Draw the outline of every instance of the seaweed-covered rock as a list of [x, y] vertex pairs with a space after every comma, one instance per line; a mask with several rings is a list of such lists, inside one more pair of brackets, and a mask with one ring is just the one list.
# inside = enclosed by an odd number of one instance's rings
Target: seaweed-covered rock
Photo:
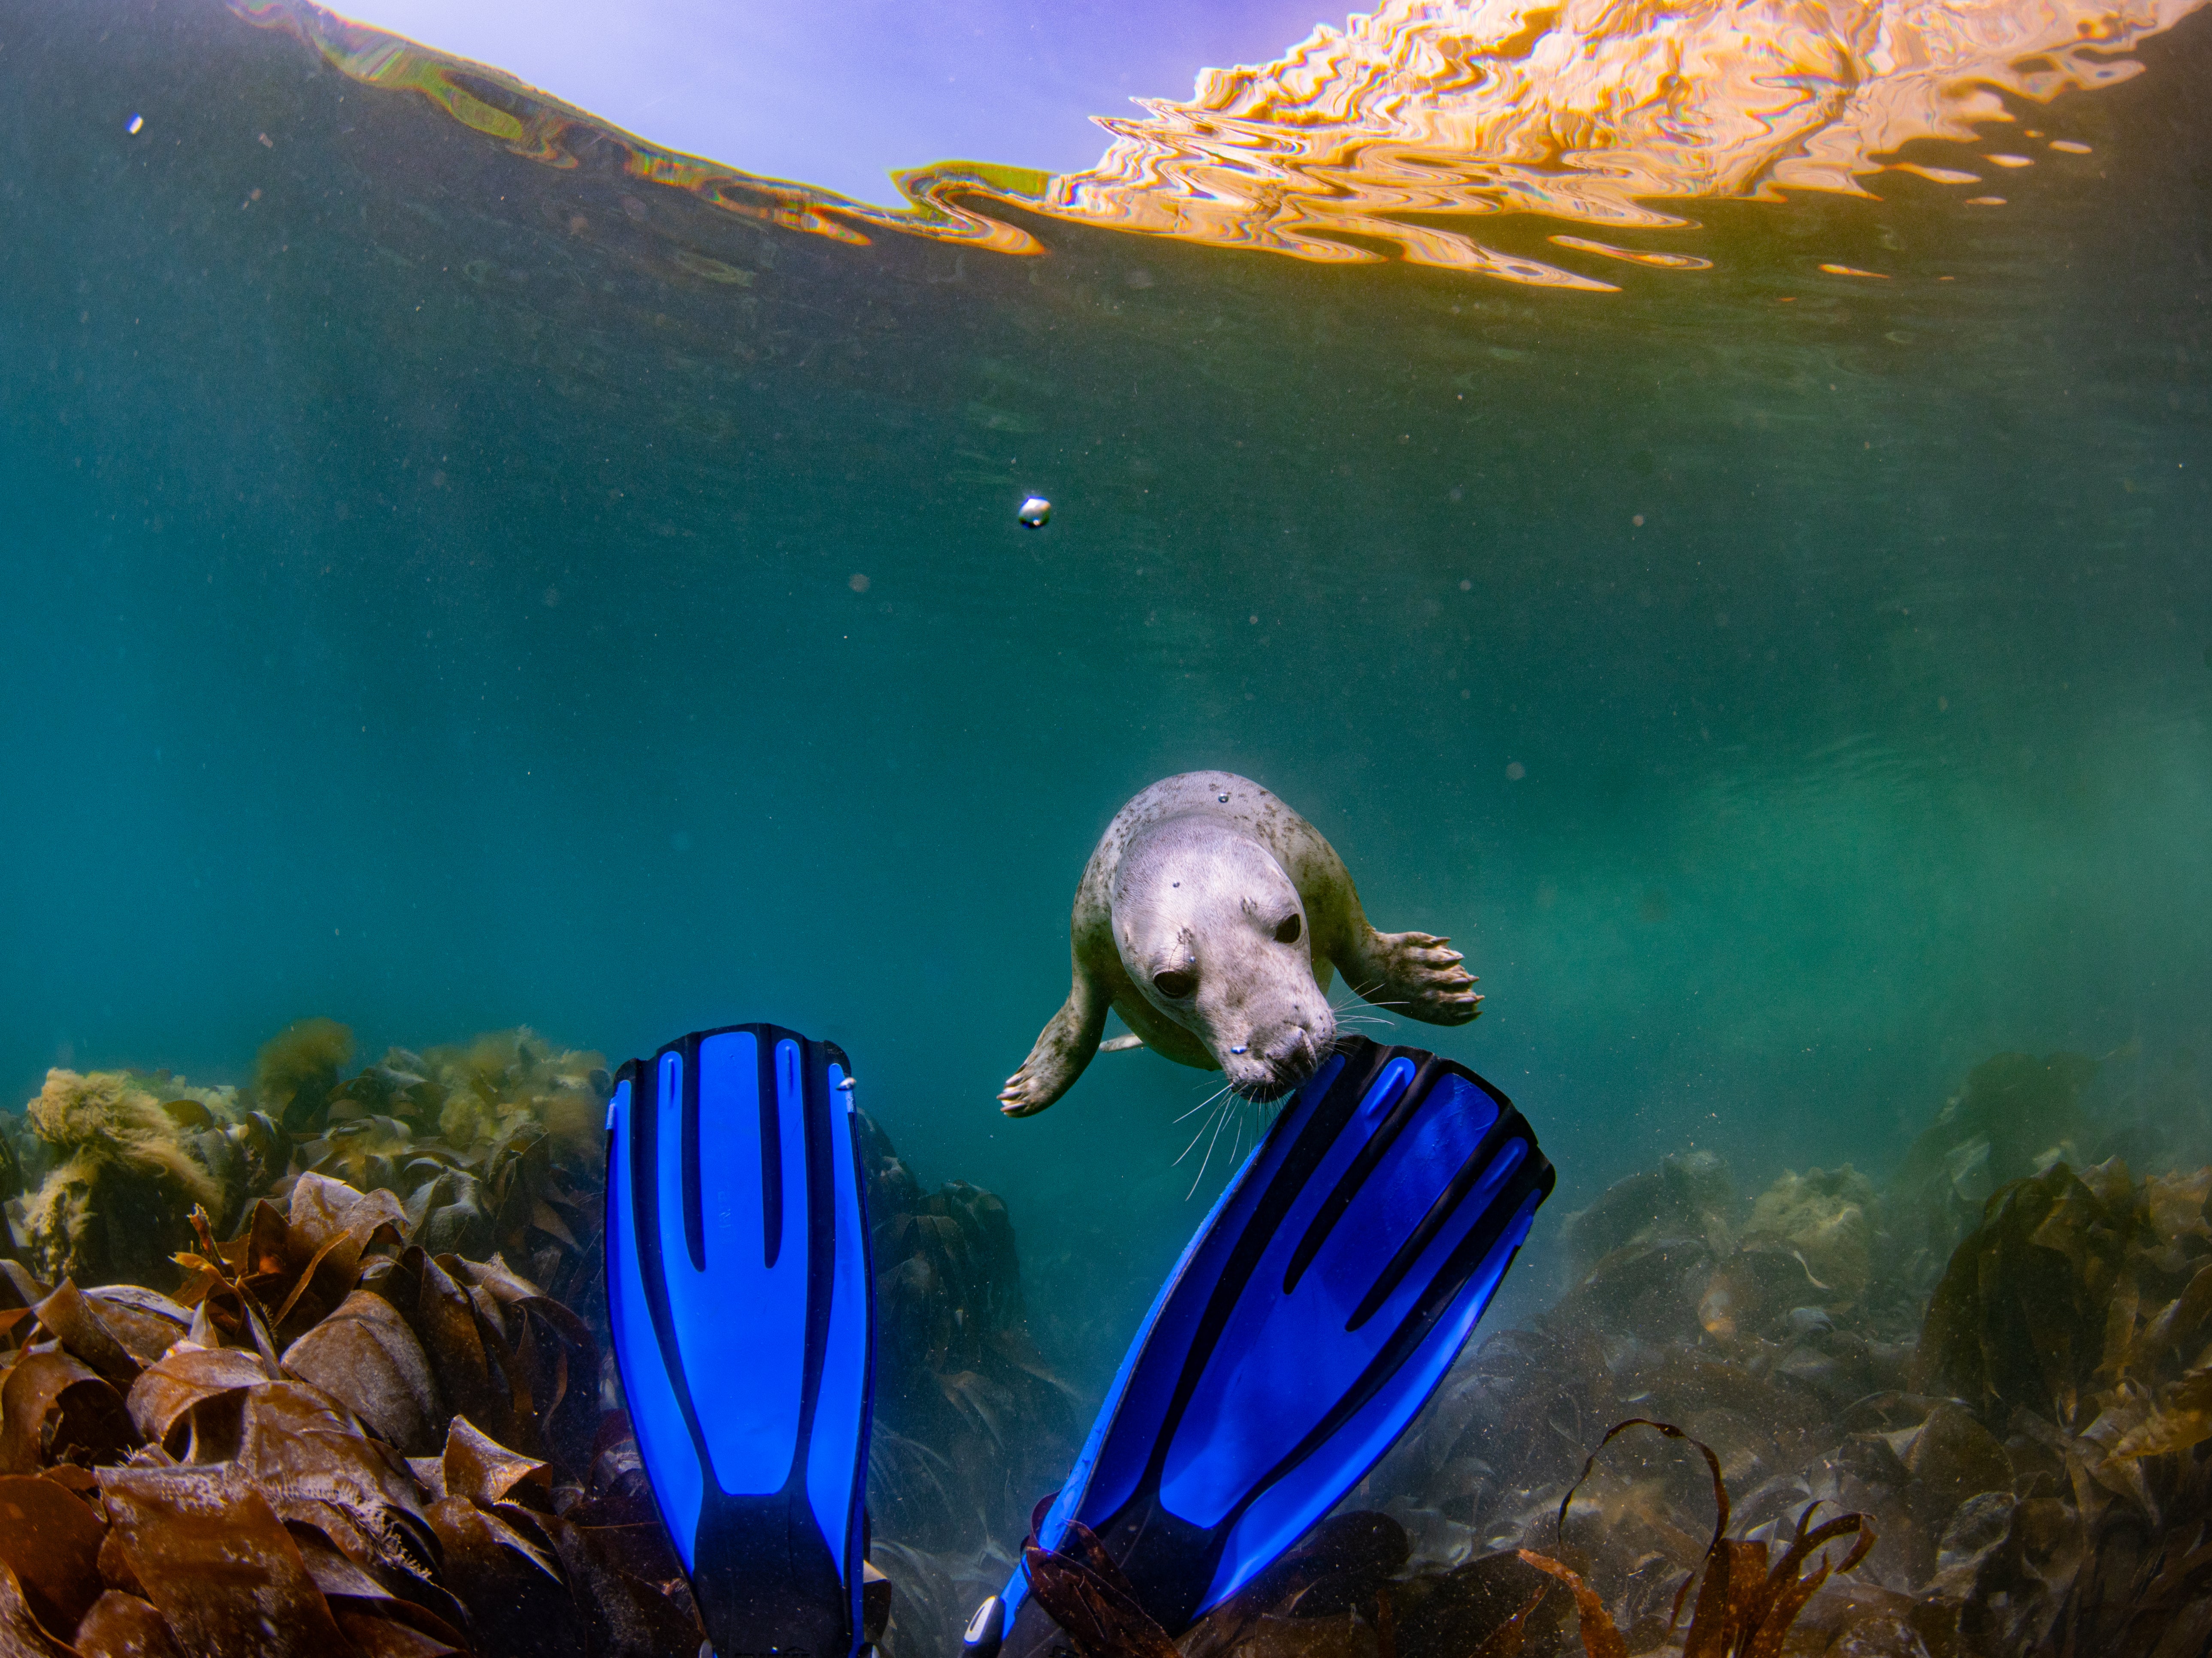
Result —
[[286, 1027], [262, 1048], [258, 1057], [254, 1088], [257, 1100], [289, 1133], [312, 1133], [321, 1125], [331, 1096], [355, 1047], [350, 1029], [326, 1017], [302, 1018]]
[[1568, 1271], [1575, 1279], [1585, 1278], [1607, 1254], [1637, 1245], [1681, 1240], [1698, 1241], [1715, 1252], [1725, 1250], [1732, 1241], [1735, 1199], [1732, 1177], [1726, 1160], [1715, 1152], [1700, 1151], [1666, 1156], [1656, 1167], [1626, 1177], [1609, 1187], [1588, 1207], [1568, 1217], [1563, 1230]]
[[1804, 1263], [1808, 1278], [1826, 1294], [1822, 1300], [1854, 1299], [1864, 1294], [1870, 1275], [1876, 1201], [1873, 1183], [1847, 1164], [1832, 1172], [1814, 1168], [1802, 1174], [1786, 1172], [1756, 1199], [1743, 1233], [1746, 1243], [1766, 1242], [1796, 1253]]
[[122, 1279], [162, 1286], [176, 1279], [168, 1255], [191, 1239], [186, 1217], [200, 1206], [220, 1219], [234, 1213], [246, 1194], [283, 1168], [275, 1125], [244, 1107], [233, 1090], [195, 1089], [166, 1075], [54, 1069], [25, 1110], [25, 1122], [40, 1148], [45, 1173], [35, 1190], [9, 1206], [9, 1222], [31, 1271], [44, 1277], [94, 1284]]
[[466, 1043], [431, 1048], [422, 1054], [396, 1048], [331, 1092], [329, 1121], [380, 1116], [398, 1120], [416, 1139], [434, 1141], [458, 1155], [488, 1150], [530, 1124], [550, 1134], [557, 1157], [593, 1163], [601, 1156], [605, 1107], [611, 1086], [605, 1057], [595, 1052], [560, 1048], [525, 1027], [479, 1035]]

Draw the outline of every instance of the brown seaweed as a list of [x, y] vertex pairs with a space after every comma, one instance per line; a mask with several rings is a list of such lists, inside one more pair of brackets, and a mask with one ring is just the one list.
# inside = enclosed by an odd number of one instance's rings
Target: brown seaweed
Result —
[[[0, 1396], [0, 1649], [42, 1654], [383, 1655], [556, 1653], [611, 1658], [696, 1649], [700, 1637], [682, 1576], [650, 1507], [623, 1418], [598, 1409], [598, 1345], [584, 1321], [498, 1261], [429, 1255], [404, 1242], [394, 1199], [305, 1175], [283, 1205], [258, 1204], [237, 1237], [216, 1242], [204, 1212], [179, 1300], [32, 1284]], [[373, 1351], [392, 1360], [383, 1370], [354, 1361]], [[392, 1411], [411, 1387], [411, 1414]]]
[[1070, 1637], [1083, 1658], [1175, 1658], [1176, 1648], [1168, 1634], [1143, 1607], [1133, 1586], [1094, 1534], [1078, 1521], [1070, 1521], [1061, 1546], [1047, 1551], [1033, 1540], [1024, 1546], [1024, 1559], [1033, 1594], [1058, 1625]]
[[[2086, 1135], [2076, 1065], [2063, 1057], [1984, 1067], [1901, 1177], [1881, 1194], [1850, 1169], [1784, 1175], [1741, 1209], [1717, 1158], [1677, 1157], [1606, 1194], [1571, 1227], [1572, 1280], [1555, 1309], [1474, 1351], [1359, 1498], [1385, 1507], [1334, 1515], [1261, 1578], [1185, 1631], [1158, 1631], [1080, 1537], [1030, 1567], [1079, 1650], [1192, 1658], [1565, 1658], [1572, 1650], [1977, 1658], [2028, 1650], [2163, 1658], [2212, 1643], [2212, 1173], [2136, 1179], [2118, 1162], [2084, 1169], [2045, 1154]], [[90, 1230], [106, 1267], [160, 1247], [180, 1254], [157, 1291], [79, 1278], [47, 1283], [0, 1258], [0, 1649], [53, 1654], [283, 1651], [245, 1627], [236, 1598], [273, 1597], [334, 1652], [607, 1655], [696, 1650], [698, 1627], [622, 1412], [602, 1409], [596, 1131], [604, 1070], [516, 1033], [425, 1055], [398, 1050], [346, 1080], [304, 1066], [288, 1102], [323, 1091], [311, 1134], [288, 1135], [244, 1097], [140, 1076], [58, 1084], [54, 1119], [152, 1148], [170, 1134], [221, 1181], [221, 1207], [147, 1209], [118, 1254]], [[902, 1578], [890, 1649], [904, 1658], [937, 1650], [1006, 1564], [989, 1550], [1073, 1454], [1071, 1400], [1030, 1344], [1012, 1220], [1000, 1199], [957, 1181], [927, 1192], [866, 1126], [882, 1339], [871, 1491], [878, 1558]], [[203, 1539], [171, 1535], [188, 1512], [243, 1551], [235, 1580], [174, 1581]], [[1709, 1461], [1604, 1428], [1628, 1412], [1687, 1424]], [[114, 1181], [88, 1187], [83, 1214], [118, 1213]], [[1880, 1551], [1839, 1568], [1878, 1529]]]
[[[1766, 1540], [1728, 1539], [1730, 1501], [1719, 1460], [1711, 1448], [1672, 1424], [1636, 1417], [1613, 1425], [1583, 1467], [1586, 1479], [1604, 1447], [1630, 1428], [1645, 1427], [1694, 1447], [1708, 1465], [1717, 1513], [1713, 1532], [1696, 1576], [1684, 1579], [1666, 1630], [1671, 1637], [1684, 1598], [1694, 1582], [1698, 1590], [1682, 1643], [1683, 1658], [1774, 1658], [1805, 1605], [1834, 1571], [1850, 1571], [1863, 1561], [1877, 1540], [1867, 1515], [1852, 1511], [1813, 1525], [1814, 1503], [1800, 1513], [1787, 1547], [1771, 1564]], [[1626, 1658], [1627, 1646], [1602, 1600], [1573, 1570], [1559, 1560], [1523, 1548], [1518, 1558], [1565, 1582], [1576, 1599], [1584, 1646], [1591, 1658]], [[1847, 1536], [1856, 1540], [1839, 1564], [1821, 1555], [1826, 1546]], [[1579, 1479], [1561, 1502], [1558, 1527], [1564, 1539], [1567, 1509], [1583, 1482]], [[1517, 1617], [1525, 1619], [1534, 1602]]]

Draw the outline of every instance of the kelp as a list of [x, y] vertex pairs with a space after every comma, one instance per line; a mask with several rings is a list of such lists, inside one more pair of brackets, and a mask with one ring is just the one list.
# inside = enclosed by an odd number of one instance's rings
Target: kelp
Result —
[[428, 1253], [404, 1241], [404, 1214], [388, 1192], [364, 1193], [310, 1173], [296, 1181], [286, 1211], [264, 1201], [256, 1206], [247, 1231], [222, 1245], [204, 1237], [203, 1251], [179, 1257], [194, 1275], [178, 1297], [227, 1345], [252, 1347], [324, 1389], [406, 1454], [427, 1453], [457, 1413], [530, 1454], [560, 1448], [572, 1464], [580, 1461], [597, 1424], [598, 1341], [575, 1313], [510, 1270], [496, 1254], [488, 1262]]
[[[1518, 1632], [1500, 1634], [1529, 1592], [1452, 1601], [1454, 1643], [1408, 1649], [1407, 1606], [1442, 1606], [1453, 1574], [1525, 1549], [1576, 1571], [1633, 1653], [1681, 1640], [1672, 1600], [1705, 1552], [1707, 1512], [1676, 1465], [1619, 1443], [1578, 1491], [1560, 1537], [1558, 1507], [1606, 1423], [1630, 1413], [1684, 1424], [1713, 1451], [1747, 1539], [1783, 1557], [1810, 1504], [1863, 1514], [1885, 1541], [1863, 1570], [1822, 1583], [1797, 1612], [1790, 1650], [1968, 1658], [2033, 1650], [2197, 1651], [2212, 1611], [2212, 1397], [2203, 1373], [2212, 1366], [2212, 1169], [2138, 1179], [2114, 1162], [2080, 1170], [2059, 1163], [1989, 1193], [1981, 1222], [1958, 1241], [1932, 1303], [1914, 1293], [1916, 1216], [1894, 1187], [1869, 1203], [1856, 1182], [1784, 1177], [1759, 1226], [1734, 1212], [1665, 1198], [1668, 1181], [1648, 1172], [1591, 1209], [1618, 1218], [1553, 1309], [1478, 1347], [1368, 1484], [1365, 1497], [1406, 1523], [1427, 1567], [1395, 1588], [1401, 1658], [1464, 1658], [1493, 1637], [1547, 1655], [1572, 1643], [1534, 1626], [1568, 1612], [1572, 1596], [1555, 1587]], [[1838, 1220], [1856, 1206], [1869, 1225], [1864, 1293], [1844, 1295], [1793, 1234], [1820, 1230], [1808, 1185]], [[1810, 1227], [1774, 1225], [1776, 1215], [1804, 1215]]]
[[[1812, 1524], [1819, 1503], [1808, 1503], [1798, 1515], [1789, 1545], [1771, 1564], [1766, 1540], [1728, 1539], [1730, 1502], [1720, 1461], [1711, 1448], [1673, 1424], [1632, 1417], [1609, 1429], [1561, 1503], [1557, 1527], [1564, 1540], [1567, 1509], [1606, 1445], [1630, 1428], [1646, 1427], [1697, 1448], [1710, 1470], [1716, 1513], [1713, 1532], [1696, 1574], [1684, 1579], [1666, 1631], [1671, 1637], [1685, 1597], [1694, 1582], [1698, 1590], [1682, 1643], [1683, 1658], [1775, 1658], [1802, 1610], [1834, 1571], [1851, 1571], [1864, 1560], [1877, 1540], [1868, 1515], [1851, 1511]], [[1569, 1565], [1524, 1548], [1518, 1558], [1563, 1582], [1575, 1595], [1585, 1649], [1592, 1658], [1626, 1658], [1627, 1645], [1601, 1600]], [[1855, 1540], [1839, 1564], [1822, 1554], [1828, 1545], [1848, 1536]]]
[[[1057, 1548], [1042, 1548], [1033, 1532], [1023, 1552], [1031, 1592], [1082, 1658], [1212, 1658], [1226, 1653], [1340, 1652], [1368, 1643], [1285, 1638], [1285, 1630], [1364, 1629], [1380, 1658], [1422, 1658], [1435, 1653], [1506, 1658], [1522, 1651], [1540, 1615], [1553, 1582], [1564, 1586], [1577, 1612], [1582, 1643], [1589, 1658], [1626, 1658], [1632, 1648], [1600, 1593], [1559, 1556], [1524, 1548], [1469, 1563], [1456, 1572], [1393, 1581], [1408, 1558], [1405, 1532], [1385, 1515], [1354, 1512], [1334, 1515], [1264, 1575], [1190, 1628], [1170, 1634], [1147, 1612], [1127, 1578], [1089, 1529], [1072, 1522]], [[1801, 1612], [1835, 1573], [1856, 1570], [1876, 1543], [1869, 1515], [1849, 1511], [1814, 1522], [1819, 1503], [1805, 1504], [1778, 1552], [1765, 1539], [1728, 1537], [1732, 1507], [1720, 1461], [1713, 1449], [1673, 1424], [1639, 1417], [1618, 1423], [1603, 1436], [1561, 1503], [1554, 1526], [1565, 1543], [1567, 1510], [1606, 1446], [1631, 1428], [1645, 1427], [1696, 1448], [1708, 1467], [1717, 1518], [1695, 1569], [1683, 1574], [1662, 1637], [1671, 1640], [1692, 1586], [1697, 1592], [1680, 1645], [1683, 1658], [1777, 1658]], [[1463, 1576], [1497, 1580], [1503, 1567], [1526, 1572], [1505, 1600], [1492, 1595], [1488, 1619], [1465, 1596], [1456, 1618], [1423, 1617], [1426, 1606], [1454, 1598], [1447, 1585]], [[1413, 1616], [1401, 1618], [1399, 1600], [1410, 1602]], [[1830, 1547], [1848, 1543], [1838, 1559]]]
[[1917, 1360], [1922, 1376], [1989, 1411], [2023, 1406], [2069, 1426], [2100, 1376], [2117, 1377], [2134, 1359], [2135, 1316], [2140, 1307], [2137, 1265], [2158, 1243], [2144, 1200], [2123, 1165], [2111, 1163], [2078, 1175], [2063, 1162], [2040, 1175], [2009, 1184], [1989, 1198], [1982, 1224], [1956, 1251], [1930, 1301]]
[[2080, 1102], [2096, 1071], [2095, 1062], [2078, 1054], [2002, 1053], [1978, 1064], [1908, 1151], [1892, 1182], [1905, 1274], [1923, 1294], [1960, 1238], [1976, 1228], [1986, 1199], [1999, 1187], [2033, 1175], [2058, 1161], [2076, 1162], [2091, 1126]]
[[599, 1409], [598, 1344], [585, 1321], [503, 1263], [428, 1253], [406, 1240], [406, 1217], [395, 1199], [309, 1174], [295, 1181], [285, 1203], [258, 1202], [238, 1236], [217, 1242], [204, 1210], [178, 1296], [23, 1282], [20, 1270], [0, 1276], [0, 1300], [31, 1300], [0, 1312], [13, 1351], [0, 1385], [0, 1649], [41, 1654], [319, 1655], [644, 1655], [696, 1649], [702, 1637], [620, 1412]]
[[347, 1078], [353, 1035], [336, 1021], [311, 1017], [289, 1026], [263, 1048], [247, 1089], [195, 1087], [166, 1072], [53, 1071], [20, 1121], [0, 1115], [0, 1187], [21, 1185], [35, 1168], [33, 1189], [9, 1203], [9, 1224], [28, 1267], [48, 1281], [135, 1281], [167, 1291], [176, 1282], [170, 1255], [190, 1241], [187, 1216], [198, 1206], [226, 1230], [260, 1197], [281, 1197], [289, 1178], [303, 1169], [401, 1199], [408, 1238], [431, 1251], [484, 1258], [497, 1251], [558, 1296], [581, 1302], [595, 1274], [600, 1124], [610, 1081], [600, 1054], [556, 1048], [521, 1029], [422, 1054], [398, 1048]]

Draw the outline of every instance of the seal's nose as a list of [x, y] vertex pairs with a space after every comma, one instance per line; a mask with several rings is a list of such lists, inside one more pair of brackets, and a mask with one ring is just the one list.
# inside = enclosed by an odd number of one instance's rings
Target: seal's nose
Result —
[[1278, 1077], [1290, 1080], [1301, 1080], [1318, 1067], [1319, 1050], [1311, 1033], [1303, 1027], [1296, 1027], [1286, 1032], [1270, 1046], [1264, 1057], [1267, 1066]]

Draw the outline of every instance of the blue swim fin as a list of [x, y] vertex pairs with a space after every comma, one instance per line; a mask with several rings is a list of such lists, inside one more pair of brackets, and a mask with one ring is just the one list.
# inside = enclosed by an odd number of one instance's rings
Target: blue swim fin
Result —
[[[1154, 1303], [1114, 1382], [1074, 1470], [1036, 1527], [1039, 1547], [1058, 1549], [1073, 1521], [1092, 1531], [1151, 1617], [1172, 1637], [1265, 1570], [1365, 1474], [1437, 1388], [1496, 1290], [1555, 1176], [1527, 1124], [1504, 1095], [1464, 1067], [1422, 1051], [1354, 1040], [1298, 1092], [1215, 1206]], [[1033, 1658], [1061, 1637], [1018, 1567], [1006, 1591], [978, 1609], [966, 1636], [970, 1658]]]
[[850, 1658], [860, 1644], [866, 1457], [872, 1402], [872, 1278], [849, 1065], [840, 1049], [769, 1024], [750, 1024], [690, 1035], [620, 1069], [610, 1107], [605, 1248], [612, 1344], [643, 1465], [716, 1653]]

